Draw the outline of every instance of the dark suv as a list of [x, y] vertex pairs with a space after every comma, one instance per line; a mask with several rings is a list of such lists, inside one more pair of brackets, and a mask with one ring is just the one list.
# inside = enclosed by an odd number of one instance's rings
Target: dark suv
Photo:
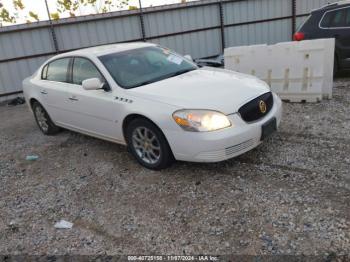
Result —
[[312, 11], [311, 14], [294, 35], [294, 40], [298, 41], [311, 39], [330, 38], [335, 38], [336, 40], [335, 58], [334, 65], [334, 73], [336, 74], [339, 69], [350, 69], [350, 1], [341, 1], [336, 3], [328, 5], [316, 10]]

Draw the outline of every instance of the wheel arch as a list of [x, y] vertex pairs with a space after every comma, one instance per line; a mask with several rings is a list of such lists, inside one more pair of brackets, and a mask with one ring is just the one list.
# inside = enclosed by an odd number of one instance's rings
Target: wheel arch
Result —
[[164, 133], [159, 126], [159, 125], [152, 120], [150, 118], [138, 113], [133, 113], [128, 115], [124, 118], [122, 125], [122, 128], [123, 136], [126, 142], [127, 142], [126, 130], [128, 125], [134, 120], [138, 118], [144, 119], [154, 124], [163, 134], [165, 138], [165, 134]]
[[168, 139], [163, 131], [157, 123], [148, 117], [142, 114], [136, 113], [131, 113], [124, 118], [122, 126], [122, 130], [124, 139], [126, 143], [128, 143], [127, 139], [126, 130], [128, 125], [134, 120], [138, 118], [144, 119], [156, 126], [163, 135], [170, 149], [172, 154], [173, 154], [171, 145], [170, 144], [168, 140]]
[[33, 97], [34, 98], [30, 98], [29, 103], [31, 108], [32, 108], [34, 103], [37, 102], [40, 104], [41, 104], [39, 100]]
[[32, 97], [28, 99], [28, 104], [29, 108], [33, 113], [33, 105], [35, 102], [40, 104], [42, 107], [43, 105], [38, 98], [34, 97]]
[[33, 97], [29, 99], [29, 105], [31, 106], [29, 106], [33, 113], [34, 113], [33, 110], [33, 105], [35, 102], [39, 104], [42, 108], [43, 107], [46, 112], [51, 120], [52, 122], [52, 119], [50, 115], [47, 111], [43, 104], [40, 100], [34, 97]]
[[147, 121], [154, 125], [159, 131], [162, 134], [165, 141], [170, 151], [170, 159], [172, 159], [171, 162], [175, 160], [175, 156], [174, 155], [173, 150], [168, 140], [168, 139], [163, 131], [157, 123], [148, 117], [142, 114], [136, 113], [131, 113], [124, 118], [122, 125], [122, 130], [124, 139], [128, 147], [129, 147], [127, 139], [127, 129], [128, 125], [134, 120], [137, 119], [142, 119]]

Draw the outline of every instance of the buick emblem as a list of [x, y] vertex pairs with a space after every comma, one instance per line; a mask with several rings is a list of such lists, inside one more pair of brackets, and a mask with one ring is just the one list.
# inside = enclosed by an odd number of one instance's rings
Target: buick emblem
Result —
[[261, 113], [265, 114], [267, 110], [267, 108], [266, 103], [262, 100], [260, 100], [259, 103], [259, 108]]

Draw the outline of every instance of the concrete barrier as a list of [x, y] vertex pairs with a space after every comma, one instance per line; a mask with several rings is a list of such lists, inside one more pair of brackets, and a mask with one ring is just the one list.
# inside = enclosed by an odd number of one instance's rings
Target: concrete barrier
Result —
[[243, 73], [254, 75], [267, 82], [273, 91], [277, 93], [282, 99], [294, 102], [316, 102], [320, 101], [324, 98], [328, 99], [332, 98], [334, 55], [335, 43], [334, 39], [321, 39], [317, 40], [310, 40], [298, 42], [285, 42], [272, 45], [259, 45], [245, 46], [226, 48], [224, 53], [225, 61], [225, 68]]

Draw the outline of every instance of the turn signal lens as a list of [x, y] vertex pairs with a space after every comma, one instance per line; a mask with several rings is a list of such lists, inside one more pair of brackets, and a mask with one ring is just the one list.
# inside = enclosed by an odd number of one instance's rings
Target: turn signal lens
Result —
[[174, 116], [174, 118], [177, 124], [181, 126], [190, 126], [189, 122], [185, 119], [183, 119], [177, 116]]
[[213, 131], [229, 127], [232, 125], [228, 118], [223, 114], [219, 112], [215, 111], [207, 110], [181, 110], [177, 111], [173, 114], [173, 118], [177, 124], [187, 131], [198, 132], [204, 132]]

